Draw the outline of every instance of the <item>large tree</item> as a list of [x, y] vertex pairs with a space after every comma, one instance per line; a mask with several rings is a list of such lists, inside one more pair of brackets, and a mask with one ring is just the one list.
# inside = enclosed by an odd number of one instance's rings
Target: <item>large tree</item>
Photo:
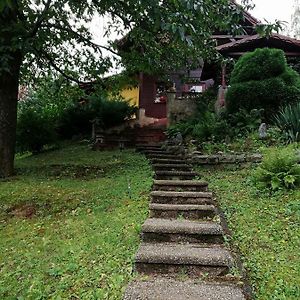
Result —
[[112, 56], [107, 56], [106, 53], [112, 53], [115, 59], [117, 54], [115, 43], [97, 44], [93, 40], [89, 25], [92, 19], [98, 16], [110, 20], [106, 34], [113, 31], [125, 34], [129, 32], [127, 39], [128, 45], [133, 45], [127, 52], [123, 61], [134, 70], [142, 70], [150, 72], [174, 67], [199, 56], [204, 57], [209, 55], [214, 48], [210, 36], [216, 27], [223, 31], [237, 32], [239, 21], [242, 16], [241, 8], [229, 0], [84, 0], [0, 0], [0, 177], [13, 175], [13, 166], [15, 147], [18, 89], [20, 78], [27, 78], [28, 74], [35, 75], [36, 71], [50, 67], [67, 78], [79, 82], [85, 78], [95, 79], [105, 73], [112, 66]]

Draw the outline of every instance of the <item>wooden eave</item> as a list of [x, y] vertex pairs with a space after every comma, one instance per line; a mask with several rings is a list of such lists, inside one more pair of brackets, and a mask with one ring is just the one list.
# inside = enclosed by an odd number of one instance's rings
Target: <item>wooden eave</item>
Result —
[[285, 52], [287, 56], [300, 56], [300, 41], [289, 37], [274, 33], [269, 37], [263, 37], [258, 34], [246, 37], [242, 39], [225, 44], [216, 47], [216, 50], [222, 54], [228, 56], [240, 56], [248, 52], [253, 51], [258, 48], [265, 48], [263, 47], [281, 49]]

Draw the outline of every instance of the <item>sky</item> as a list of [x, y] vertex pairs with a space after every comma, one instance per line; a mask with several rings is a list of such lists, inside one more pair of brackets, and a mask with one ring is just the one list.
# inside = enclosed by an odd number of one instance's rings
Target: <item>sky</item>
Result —
[[276, 19], [290, 23], [291, 17], [293, 13], [293, 8], [294, 0], [252, 0], [255, 5], [255, 6], [254, 10], [250, 11], [251, 14], [258, 19], [262, 21], [265, 19], [270, 22], [274, 22]]

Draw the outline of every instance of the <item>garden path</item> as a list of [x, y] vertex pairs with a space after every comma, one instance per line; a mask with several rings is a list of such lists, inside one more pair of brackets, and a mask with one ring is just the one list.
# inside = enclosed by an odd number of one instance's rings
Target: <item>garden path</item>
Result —
[[157, 145], [149, 146], [144, 145], [137, 148], [151, 160], [155, 174], [155, 178], [151, 194], [150, 213], [150, 218], [146, 220], [142, 227], [142, 243], [135, 257], [135, 269], [138, 274], [138, 278], [128, 286], [124, 296], [124, 300], [200, 300], [241, 300], [246, 299], [240, 279], [232, 275], [237, 265], [235, 256], [226, 244], [224, 230], [220, 221], [221, 217], [212, 193], [208, 191], [208, 183], [196, 179], [198, 175], [187, 162], [184, 157], [167, 151]]

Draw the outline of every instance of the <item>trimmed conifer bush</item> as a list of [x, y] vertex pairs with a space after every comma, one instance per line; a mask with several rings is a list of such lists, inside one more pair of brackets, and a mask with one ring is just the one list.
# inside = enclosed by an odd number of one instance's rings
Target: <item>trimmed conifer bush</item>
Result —
[[228, 90], [226, 97], [226, 104], [229, 113], [234, 113], [242, 109], [249, 111], [253, 109], [264, 109], [266, 118], [269, 119], [273, 114], [278, 112], [280, 106], [300, 101], [300, 77], [298, 73], [290, 68], [287, 64], [283, 50], [263, 48], [247, 54], [240, 58], [236, 64], [232, 73], [230, 83], [231, 86]]

